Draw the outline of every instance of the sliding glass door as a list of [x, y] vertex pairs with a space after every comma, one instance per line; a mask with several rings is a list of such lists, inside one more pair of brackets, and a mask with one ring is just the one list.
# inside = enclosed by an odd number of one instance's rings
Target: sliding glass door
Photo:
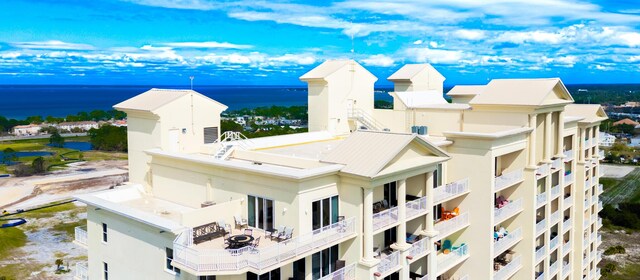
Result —
[[264, 230], [268, 230], [273, 229], [274, 225], [274, 204], [273, 200], [268, 199], [260, 197], [248, 195], [248, 225], [252, 227], [259, 228]]
[[331, 247], [323, 250], [312, 255], [312, 279], [316, 280], [322, 277], [327, 275], [335, 270], [336, 262], [338, 259], [338, 244]]
[[338, 215], [339, 211], [338, 206], [338, 196], [331, 197], [312, 202], [312, 229], [315, 230], [329, 225], [338, 222]]

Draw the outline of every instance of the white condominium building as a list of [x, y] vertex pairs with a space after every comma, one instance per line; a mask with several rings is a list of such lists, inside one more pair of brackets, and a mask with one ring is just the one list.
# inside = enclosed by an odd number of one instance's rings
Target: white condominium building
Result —
[[572, 280], [599, 279], [600, 220], [596, 214], [602, 207], [599, 197], [598, 125], [608, 117], [599, 105], [576, 105], [560, 79], [502, 79], [476, 86], [456, 86], [447, 94], [452, 103], [443, 98], [443, 76], [428, 64], [405, 65], [387, 79], [394, 83], [393, 110], [374, 109], [374, 83], [377, 78], [353, 60], [327, 61], [300, 77], [308, 85], [309, 133], [247, 139], [237, 132], [220, 132], [220, 115], [227, 107], [192, 90], [150, 90], [113, 107], [128, 114], [128, 132], [130, 185], [76, 197], [88, 205], [87, 227], [77, 228], [77, 242], [88, 248], [88, 263], [77, 265], [79, 279], [197, 279], [201, 280], [302, 279], [415, 279], [426, 280], [449, 279], [521, 279]]

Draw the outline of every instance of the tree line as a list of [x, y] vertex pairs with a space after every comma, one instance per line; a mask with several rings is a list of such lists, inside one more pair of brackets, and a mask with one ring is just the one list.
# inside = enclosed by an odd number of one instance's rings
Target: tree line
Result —
[[126, 119], [126, 113], [115, 110], [94, 110], [89, 112], [80, 112], [74, 115], [69, 115], [65, 117], [55, 117], [50, 115], [45, 117], [41, 116], [30, 116], [20, 120], [16, 119], [9, 119], [3, 116], [0, 116], [0, 131], [8, 132], [14, 127], [20, 125], [37, 124], [46, 123], [55, 124], [63, 122], [93, 121], [105, 121], [113, 119]]

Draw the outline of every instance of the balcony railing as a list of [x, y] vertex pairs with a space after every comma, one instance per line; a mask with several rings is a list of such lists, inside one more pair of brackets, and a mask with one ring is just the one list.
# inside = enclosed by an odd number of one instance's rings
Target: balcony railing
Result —
[[584, 201], [584, 207], [585, 209], [589, 207], [589, 201], [590, 200], [586, 199]]
[[504, 237], [494, 243], [494, 257], [499, 255], [522, 239], [522, 232], [521, 228], [518, 228]]
[[591, 180], [587, 179], [586, 181], [585, 179], [584, 187], [585, 189], [591, 187]]
[[550, 240], [549, 245], [550, 251], [553, 251], [559, 244], [559, 238], [560, 240], [559, 236], [558, 236], [554, 237], [554, 238]]
[[417, 216], [425, 214], [428, 212], [427, 201], [427, 197], [422, 197], [406, 203], [406, 219], [411, 219]]
[[583, 249], [587, 248], [589, 243], [589, 238], [585, 236], [583, 239]]
[[518, 199], [516, 200], [511, 202], [507, 204], [501, 208], [494, 208], [494, 224], [500, 223], [509, 218], [520, 212], [523, 208], [522, 199]]
[[551, 194], [550, 192], [551, 198], [552, 200], [560, 195], [560, 186], [558, 185], [555, 186], [551, 188]]
[[583, 255], [582, 266], [584, 268], [586, 268], [588, 264], [588, 255]]
[[571, 195], [569, 196], [568, 197], [564, 198], [563, 202], [563, 206], [565, 209], [573, 205], [573, 198]]
[[603, 192], [603, 184], [599, 184], [598, 187], [598, 194], [602, 194]]
[[564, 263], [563, 265], [562, 274], [562, 278], [568, 278], [566, 277], [570, 274], [571, 270], [571, 267], [569, 263]]
[[74, 238], [75, 243], [76, 243], [82, 246], [87, 247], [87, 238], [88, 240], [87, 233], [87, 227], [85, 226], [80, 226], [75, 228], [75, 240]]
[[574, 156], [574, 151], [572, 150], [567, 150], [569, 151], [564, 151], [564, 155], [565, 155], [564, 161], [567, 162], [573, 160]]
[[399, 266], [400, 262], [400, 252], [398, 251], [394, 251], [394, 252], [381, 259], [379, 263], [378, 262], [377, 271], [378, 273], [383, 274]]
[[193, 246], [193, 230], [189, 229], [179, 234], [174, 241], [173, 245], [174, 253], [174, 264], [200, 272], [231, 271], [236, 271], [247, 268], [262, 270], [305, 255], [319, 248], [337, 243], [346, 238], [354, 236], [356, 232], [355, 218], [353, 217], [330, 225], [276, 244], [271, 246], [254, 248], [248, 247], [237, 249], [198, 248]]
[[392, 224], [398, 222], [398, 208], [397, 206], [374, 214], [373, 215], [373, 231], [376, 231], [382, 228]]
[[557, 271], [559, 266], [559, 262], [557, 260], [552, 264], [550, 266], [549, 271], [550, 275], [554, 275]]
[[583, 217], [583, 228], [585, 229], [589, 227], [590, 223], [590, 218], [588, 217]]
[[572, 218], [570, 218], [564, 221], [563, 222], [563, 232], [565, 232], [571, 229], [572, 227]]
[[437, 262], [438, 274], [441, 274], [452, 267], [458, 264], [469, 255], [468, 245], [465, 244], [453, 250], [447, 254], [439, 254], [437, 257]]
[[598, 252], [597, 255], [596, 259], [596, 263], [599, 263], [602, 259], [602, 252]]
[[542, 165], [538, 166], [535, 172], [536, 176], [536, 178], [541, 178], [549, 174], [550, 169], [550, 165], [545, 163], [546, 164], [540, 164]]
[[597, 243], [595, 244], [600, 245], [602, 242], [602, 238], [601, 234], [597, 234]]
[[419, 256], [424, 254], [429, 251], [430, 245], [429, 238], [424, 238], [422, 239], [417, 241], [412, 244], [411, 245], [408, 255], [414, 258], [415, 256]]
[[544, 272], [542, 272], [534, 279], [537, 280], [543, 280], [545, 276], [544, 277]]
[[583, 148], [585, 149], [590, 147], [590, 139], [585, 139], [587, 140], [584, 140], [583, 144]]
[[434, 229], [439, 232], [435, 240], [441, 239], [469, 225], [469, 218], [468, 211], [453, 218], [439, 222], [434, 225]]
[[553, 160], [551, 164], [551, 171], [556, 171], [562, 168], [562, 164], [563, 164], [562, 160], [559, 158], [557, 158]]
[[602, 218], [598, 218], [596, 222], [596, 226], [598, 230], [599, 229], [602, 227]]
[[598, 212], [602, 211], [603, 209], [603, 205], [602, 201], [598, 201]]
[[546, 246], [543, 246], [536, 250], [535, 255], [535, 259], [536, 263], [540, 261], [545, 255]]
[[600, 279], [601, 275], [601, 270], [600, 268], [596, 268], [595, 275], [596, 279]]
[[523, 169], [518, 169], [520, 170], [509, 171], [511, 172], [503, 173], [501, 176], [495, 177], [495, 180], [494, 191], [498, 191], [514, 185], [514, 184], [523, 180]]
[[591, 251], [590, 254], [590, 260], [595, 260], [596, 258], [596, 253], [598, 252], [594, 251]]
[[494, 280], [504, 280], [508, 279], [514, 274], [522, 267], [521, 260], [521, 256], [515, 256], [517, 257], [513, 258], [511, 262], [510, 262], [499, 270], [494, 272], [494, 276], [493, 277]]
[[573, 173], [569, 173], [569, 174], [564, 175], [564, 183], [565, 185], [569, 184], [573, 182], [573, 177], [574, 177]]
[[544, 219], [536, 223], [536, 236], [540, 234], [546, 230], [546, 219]]
[[560, 215], [560, 211], [558, 210], [551, 214], [550, 219], [550, 225], [555, 225], [558, 221], [559, 223]]
[[74, 277], [75, 280], [88, 280], [88, 267], [87, 262], [80, 262], [76, 263], [76, 269]]
[[591, 197], [591, 200], [592, 204], [596, 204], [598, 201], [598, 196], [595, 196], [595, 195]]
[[443, 186], [440, 186], [434, 189], [434, 204], [438, 204], [443, 202], [451, 198], [459, 195], [469, 191], [469, 184], [468, 179], [464, 179], [449, 183]]
[[344, 280], [355, 280], [356, 278], [356, 266], [355, 264], [351, 264], [347, 266], [333, 272], [323, 277], [319, 278], [319, 280], [337, 280], [335, 279]]
[[536, 196], [536, 207], [538, 208], [544, 205], [547, 201], [546, 192], [542, 192], [544, 193], [538, 194]]
[[563, 253], [565, 255], [570, 252], [572, 248], [571, 241], [567, 242], [565, 242], [562, 247]]

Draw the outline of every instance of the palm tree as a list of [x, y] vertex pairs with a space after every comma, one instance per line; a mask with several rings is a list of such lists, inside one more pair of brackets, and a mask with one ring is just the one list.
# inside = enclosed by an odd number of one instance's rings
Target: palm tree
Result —
[[61, 270], [61, 266], [63, 265], [63, 260], [61, 259], [57, 259], [56, 258], [55, 263], [57, 267], [56, 271], [57, 270]]

